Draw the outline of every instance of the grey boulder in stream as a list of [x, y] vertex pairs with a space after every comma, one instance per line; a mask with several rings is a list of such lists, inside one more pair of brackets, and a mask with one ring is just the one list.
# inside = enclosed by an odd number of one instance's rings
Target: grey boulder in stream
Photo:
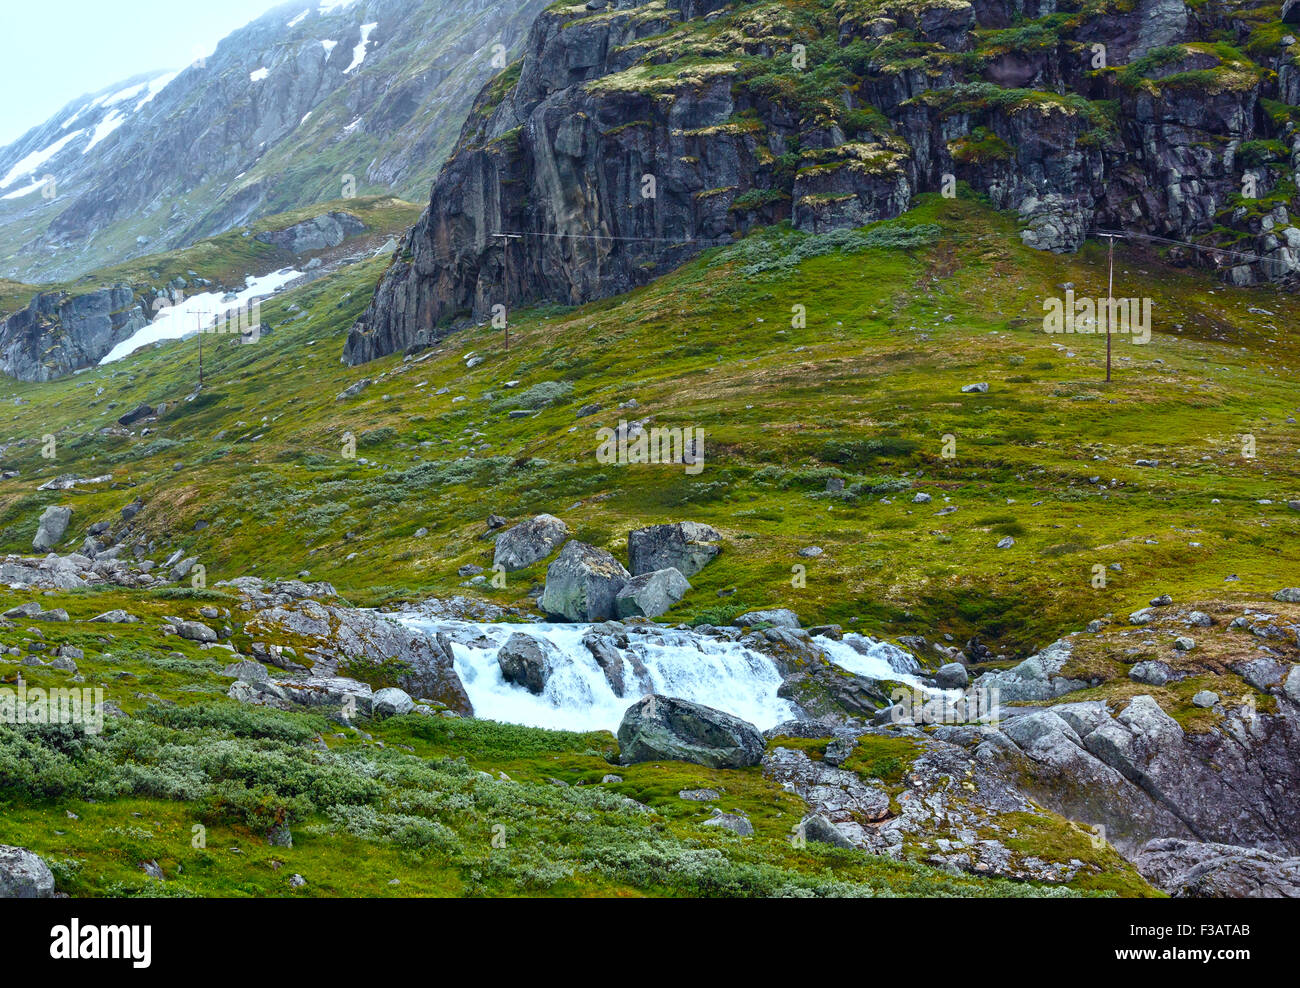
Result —
[[755, 726], [723, 711], [680, 699], [649, 694], [626, 711], [617, 734], [623, 764], [661, 760], [689, 762], [714, 768], [741, 768], [760, 764], [765, 746], [764, 738]]

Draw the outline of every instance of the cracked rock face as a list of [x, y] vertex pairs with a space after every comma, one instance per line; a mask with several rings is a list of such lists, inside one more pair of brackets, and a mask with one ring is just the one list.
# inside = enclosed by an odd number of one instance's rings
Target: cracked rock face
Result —
[[[642, 55], [685, 22], [711, 4], [628, 0], [596, 9], [548, 8], [532, 26], [515, 85], [485, 87], [422, 216], [345, 345], [344, 361], [354, 364], [439, 339], [471, 319], [482, 320], [494, 304], [524, 304], [543, 299], [573, 305], [631, 290], [703, 250], [760, 226], [786, 220], [809, 234], [842, 229], [904, 214], [920, 193], [940, 191], [950, 179], [963, 181], [1024, 221], [1024, 243], [1046, 251], [1075, 251], [1089, 233], [1105, 227], [1191, 240], [1208, 238], [1246, 176], [1232, 149], [1256, 140], [1282, 141], [1295, 159], [1300, 137], [1261, 119], [1260, 98], [1300, 104], [1300, 71], [1283, 51], [1260, 57], [1277, 79], [1208, 85], [1132, 86], [1098, 82], [1078, 48], [1104, 44], [1109, 66], [1126, 65], [1154, 49], [1182, 42], [1209, 42], [1236, 29], [1233, 14], [1171, 0], [1142, 0], [1131, 9], [1084, 14], [1058, 45], [994, 55], [968, 70], [955, 58], [914, 69], [866, 73], [837, 116], [814, 112], [747, 88], [742, 71], [722, 55], [781, 57], [785, 51], [740, 4], [714, 21], [735, 25], [718, 43], [717, 59], [694, 72], [648, 78]], [[844, 46], [902, 33], [954, 56], [974, 49], [976, 32], [1054, 13], [1054, 3], [981, 1], [837, 9], [834, 29]], [[1263, 261], [1237, 261], [1228, 278], [1237, 284], [1293, 279], [1300, 270], [1300, 239], [1283, 204], [1275, 216], [1260, 217], [1238, 208], [1231, 219]], [[1198, 48], [1152, 71], [1151, 79], [1231, 68]], [[988, 86], [1069, 96], [1018, 101], [997, 99]], [[847, 112], [871, 107], [886, 119], [850, 126]], [[1101, 122], [1085, 102], [1114, 101], [1115, 119]], [[773, 163], [791, 153], [800, 166], [789, 176]], [[1261, 167], [1256, 177], [1269, 189], [1278, 177]], [[1190, 254], [1189, 263], [1218, 264], [1207, 255]], [[654, 195], [643, 194], [646, 175], [654, 178]], [[501, 232], [521, 233], [523, 240], [504, 242]], [[655, 67], [670, 59], [654, 51]]]
[[62, 292], [39, 293], [24, 308], [0, 319], [0, 371], [23, 381], [44, 382], [95, 365], [117, 345], [145, 326], [149, 322], [129, 285], [114, 286], [75, 296]]
[[1135, 861], [1144, 875], [1160, 888], [1179, 898], [1300, 898], [1300, 857], [1285, 858], [1252, 848], [1168, 838], [1148, 842], [1138, 854]]

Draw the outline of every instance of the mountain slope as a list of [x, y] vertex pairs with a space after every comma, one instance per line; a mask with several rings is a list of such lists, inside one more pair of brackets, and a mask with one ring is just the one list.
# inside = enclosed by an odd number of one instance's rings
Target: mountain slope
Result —
[[422, 201], [458, 131], [474, 94], [517, 46], [541, 3], [494, 0], [353, 0], [336, 4], [297, 0], [272, 11], [221, 41], [213, 55], [176, 73], [137, 77], [75, 103], [0, 152], [0, 274], [26, 283], [66, 279], [120, 259], [179, 247], [266, 215], [351, 194], [394, 193]]
[[347, 344], [344, 358], [354, 364], [436, 339], [499, 305], [546, 299], [574, 304], [642, 285], [683, 259], [757, 226], [788, 218], [799, 230], [822, 232], [900, 215], [919, 193], [950, 190], [961, 180], [1019, 215], [1027, 244], [1056, 251], [1076, 251], [1091, 232], [1116, 228], [1222, 248], [1203, 252], [1175, 246], [1171, 258], [1222, 270], [1231, 282], [1294, 281], [1300, 262], [1300, 230], [1291, 223], [1300, 157], [1300, 66], [1278, 3], [1185, 4], [1180, 0], [1008, 4], [999, 0], [697, 0], [648, 0], [613, 4], [555, 4], [537, 18], [520, 63], [483, 91], [423, 216]]
[[[1144, 347], [1120, 340], [1109, 385], [1099, 337], [1043, 335], [1042, 302], [1068, 283], [1098, 295], [1107, 282], [1106, 254], [1092, 244], [1073, 256], [1034, 251], [1019, 242], [1017, 217], [965, 192], [955, 200], [923, 195], [905, 217], [844, 236], [769, 229], [700, 258], [627, 295], [574, 309], [545, 307], [516, 314], [509, 351], [500, 332], [472, 327], [450, 345], [352, 370], [336, 360], [347, 328], [371, 300], [385, 260], [372, 257], [270, 300], [258, 342], [204, 341], [205, 388], [196, 394], [196, 341], [173, 342], [66, 380], [0, 386], [0, 548], [27, 555], [44, 509], [73, 509], [55, 559], [3, 560], [6, 578], [76, 566], [71, 550], [94, 551], [99, 573], [131, 571], [128, 580], [61, 590], [5, 585], [6, 606], [65, 610], [67, 619], [0, 618], [0, 677], [50, 689], [73, 674], [37, 657], [76, 648], [76, 667], [128, 716], [73, 751], [37, 727], [0, 727], [9, 839], [60, 863], [59, 890], [85, 895], [147, 891], [138, 863], [156, 859], [174, 890], [204, 894], [290, 892], [289, 875], [305, 875], [304, 895], [456, 893], [883, 894], [1152, 894], [1128, 861], [1149, 837], [1183, 833], [1128, 780], [1142, 780], [1206, 839], [1295, 852], [1295, 607], [1272, 596], [1300, 568], [1296, 342], [1282, 331], [1300, 316], [1300, 299], [1263, 285], [1225, 291], [1208, 276], [1119, 245], [1116, 284], [1172, 314]], [[259, 611], [229, 581], [252, 575], [329, 581], [356, 606], [438, 598], [472, 613], [534, 614], [546, 560], [495, 582], [462, 567], [492, 565], [490, 512], [515, 521], [543, 511], [564, 518], [576, 538], [624, 559], [631, 528], [691, 518], [718, 528], [723, 550], [663, 620], [724, 626], [752, 607], [790, 607], [804, 621], [908, 640], [925, 662], [978, 634], [970, 674], [1010, 679], [1004, 701], [1021, 719], [992, 734], [970, 727], [857, 729], [842, 767], [888, 796], [888, 828], [913, 818], [901, 801], [943, 799], [945, 808], [896, 850], [791, 845], [792, 826], [824, 805], [815, 783], [841, 728], [816, 723], [770, 739], [763, 769], [711, 770], [674, 761], [611, 765], [616, 739], [433, 715], [364, 720], [356, 732], [311, 710], [250, 709], [226, 664], [257, 657]], [[600, 463], [598, 429], [623, 421], [706, 429], [702, 472], [667, 463]], [[1065, 635], [1067, 693], [1044, 701], [1011, 693], [1014, 661]], [[1158, 731], [1151, 776], [1091, 775], [1072, 731], [1094, 714], [1111, 746], [1089, 750], [1146, 764], [1137, 731]], [[980, 821], [966, 815], [999, 764], [1035, 801]], [[723, 833], [680, 791], [711, 787], [724, 811], [750, 817], [752, 838]], [[519, 848], [484, 865], [486, 824], [503, 818]], [[227, 637], [203, 645], [176, 633], [174, 620], [210, 621]], [[213, 845], [246, 853], [192, 853], [182, 838], [197, 817]], [[156, 564], [173, 557], [203, 564], [207, 588]], [[1176, 601], [1139, 626], [1125, 618], [1161, 593]], [[403, 664], [346, 672], [387, 687]], [[166, 409], [126, 428], [115, 420], [143, 402]], [[972, 841], [1015, 851], [988, 871]], [[799, 701], [835, 720], [844, 712], [809, 689]], [[779, 651], [793, 632], [770, 628], [746, 635]], [[1140, 680], [1138, 666], [1165, 663], [1169, 681]], [[268, 847], [268, 832], [290, 826], [294, 847]], [[270, 638], [309, 658], [300, 633]], [[91, 619], [118, 609], [140, 620], [120, 625]], [[343, 605], [318, 583], [294, 591]], [[450, 809], [427, 792], [455, 794]]]

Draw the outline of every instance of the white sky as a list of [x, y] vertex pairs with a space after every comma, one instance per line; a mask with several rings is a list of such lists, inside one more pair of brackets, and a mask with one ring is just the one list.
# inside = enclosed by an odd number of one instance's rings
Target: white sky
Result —
[[210, 54], [220, 39], [281, 4], [275, 0], [57, 0], [0, 0], [0, 146], [7, 145], [81, 95], [92, 93], [133, 75], [183, 67], [200, 54]]

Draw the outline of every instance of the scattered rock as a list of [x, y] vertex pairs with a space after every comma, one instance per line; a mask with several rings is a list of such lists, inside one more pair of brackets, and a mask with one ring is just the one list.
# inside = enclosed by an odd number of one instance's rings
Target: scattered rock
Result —
[[415, 708], [415, 703], [411, 696], [401, 689], [393, 687], [381, 689], [374, 693], [372, 701], [372, 710], [375, 717], [383, 717], [401, 716], [409, 713]]
[[968, 671], [963, 664], [955, 662], [944, 665], [937, 671], [935, 681], [937, 686], [941, 689], [965, 689], [970, 681]]
[[682, 522], [648, 527], [630, 532], [628, 538], [628, 551], [631, 573], [636, 576], [667, 569], [675, 569], [688, 580], [699, 572], [721, 552], [720, 547], [714, 544], [722, 539], [721, 533], [710, 526], [693, 522]]
[[760, 625], [770, 625], [775, 627], [797, 629], [801, 628], [801, 621], [795, 613], [787, 609], [778, 608], [748, 612], [736, 618], [733, 622], [735, 626], [745, 628], [754, 627]]
[[1173, 672], [1172, 667], [1161, 661], [1150, 660], [1135, 664], [1129, 671], [1130, 679], [1147, 685], [1164, 686], [1169, 682]]
[[736, 814], [730, 814], [715, 810], [715, 815], [703, 823], [704, 826], [714, 826], [729, 830], [742, 837], [753, 836], [754, 828], [748, 819], [744, 816]]
[[0, 899], [52, 898], [54, 894], [54, 878], [50, 869], [38, 855], [26, 849], [12, 846], [0, 845]]
[[72, 515], [72, 508], [65, 506], [48, 506], [40, 517], [37, 531], [32, 543], [34, 549], [40, 552], [47, 552], [55, 546], [65, 535]]

